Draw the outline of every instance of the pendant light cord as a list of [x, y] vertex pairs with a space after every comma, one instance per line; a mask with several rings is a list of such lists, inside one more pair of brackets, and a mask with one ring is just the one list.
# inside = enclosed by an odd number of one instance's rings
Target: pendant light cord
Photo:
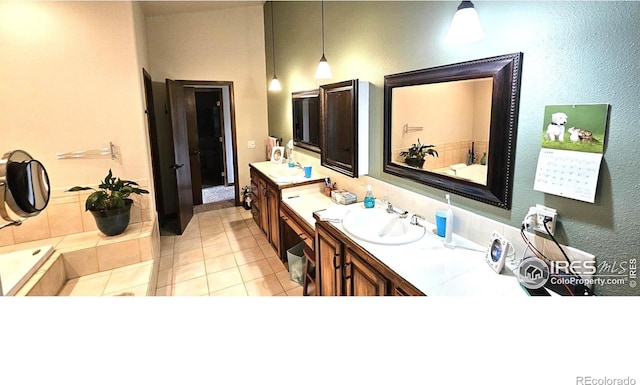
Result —
[[324, 57], [325, 46], [324, 27], [324, 0], [322, 0], [321, 3], [321, 11], [322, 29], [322, 51]]
[[273, 61], [274, 73], [274, 77], [276, 77], [276, 71], [275, 52], [275, 43], [274, 24], [274, 14], [273, 1], [271, 1], [271, 12], [272, 32], [272, 51]]

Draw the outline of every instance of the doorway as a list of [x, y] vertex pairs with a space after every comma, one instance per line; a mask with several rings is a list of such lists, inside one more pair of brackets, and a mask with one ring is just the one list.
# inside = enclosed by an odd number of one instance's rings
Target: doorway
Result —
[[231, 86], [222, 82], [180, 81], [185, 90], [186, 115], [192, 183], [192, 194], [195, 213], [225, 207], [231, 207], [237, 205], [239, 200], [235, 177], [237, 173], [235, 167], [235, 137], [232, 126], [233, 116]]
[[193, 93], [188, 93], [189, 97], [194, 97], [195, 115], [195, 127], [189, 127], [190, 134], [195, 136], [191, 142], [193, 143], [194, 164], [192, 164], [193, 182], [192, 188], [194, 205], [209, 204], [215, 203], [222, 206], [225, 202], [229, 205], [233, 204], [235, 199], [234, 182], [227, 171], [227, 160], [225, 148], [225, 137], [227, 136], [224, 127], [223, 89], [193, 89]]
[[[158, 144], [158, 162], [154, 162], [154, 179], [162, 180], [163, 199], [158, 199], [156, 203], [161, 222], [167, 220], [177, 235], [181, 235], [195, 213], [240, 205], [239, 187], [235, 177], [238, 174], [233, 82], [223, 81], [193, 81], [165, 79], [166, 94], [158, 94], [167, 98], [164, 105], [163, 126], [155, 140], [150, 136], [151, 141]], [[219, 194], [203, 203], [202, 182], [204, 178], [205, 187], [218, 187], [226, 189], [224, 197]], [[217, 149], [208, 147], [215, 142], [216, 137], [218, 142]], [[198, 108], [202, 112], [198, 118]], [[193, 199], [196, 193], [199, 200]], [[198, 128], [198, 119], [202, 128]]]

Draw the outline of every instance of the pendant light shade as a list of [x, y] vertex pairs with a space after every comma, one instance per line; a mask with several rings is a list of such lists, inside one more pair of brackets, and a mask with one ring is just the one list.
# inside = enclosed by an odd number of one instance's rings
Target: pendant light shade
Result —
[[315, 78], [320, 79], [331, 79], [332, 75], [329, 65], [325, 57], [324, 50], [324, 1], [322, 1], [322, 12], [321, 10], [322, 18], [322, 56], [319, 63], [316, 71]]
[[328, 63], [323, 53], [322, 57], [321, 58], [316, 71], [315, 78], [320, 79], [329, 79], [332, 77], [332, 73]]
[[272, 45], [272, 49], [274, 72], [273, 77], [270, 83], [269, 87], [269, 91], [281, 91], [282, 89], [281, 85], [276, 75], [276, 69], [275, 71], [276, 66], [275, 57], [275, 45], [274, 22], [274, 15], [273, 2], [270, 2], [271, 6], [271, 13]]
[[483, 39], [485, 35], [480, 22], [478, 14], [472, 2], [470, 1], [462, 1], [458, 7], [452, 21], [447, 35], [445, 38], [445, 42], [451, 44], [461, 44], [473, 42]]
[[268, 89], [271, 91], [281, 91], [282, 89], [281, 85], [274, 73], [274, 76], [271, 81]]

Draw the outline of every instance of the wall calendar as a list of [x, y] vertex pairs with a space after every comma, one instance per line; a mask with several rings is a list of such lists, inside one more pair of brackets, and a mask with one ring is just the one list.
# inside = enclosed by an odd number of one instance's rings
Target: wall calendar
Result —
[[534, 186], [534, 190], [587, 202], [594, 203], [601, 162], [603, 157], [604, 147], [609, 111], [609, 104], [589, 104], [587, 105], [550, 105], [545, 107], [544, 121], [542, 133], [542, 147], [539, 155]]

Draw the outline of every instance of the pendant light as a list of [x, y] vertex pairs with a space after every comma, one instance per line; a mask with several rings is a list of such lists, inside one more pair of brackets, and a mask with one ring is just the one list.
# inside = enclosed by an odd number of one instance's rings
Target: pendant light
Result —
[[478, 14], [471, 1], [462, 1], [458, 7], [452, 21], [447, 35], [445, 38], [445, 43], [456, 44], [461, 44], [473, 42], [483, 39], [485, 35], [480, 22]]
[[331, 79], [332, 75], [329, 65], [325, 57], [324, 50], [324, 0], [321, 1], [322, 9], [322, 49], [322, 56], [318, 65], [316, 73], [314, 78], [321, 79]]
[[274, 18], [273, 1], [271, 1], [271, 13], [272, 45], [273, 62], [274, 70], [274, 74], [269, 86], [269, 91], [281, 91], [282, 89], [281, 85], [276, 75], [275, 49], [275, 45], [274, 24]]

